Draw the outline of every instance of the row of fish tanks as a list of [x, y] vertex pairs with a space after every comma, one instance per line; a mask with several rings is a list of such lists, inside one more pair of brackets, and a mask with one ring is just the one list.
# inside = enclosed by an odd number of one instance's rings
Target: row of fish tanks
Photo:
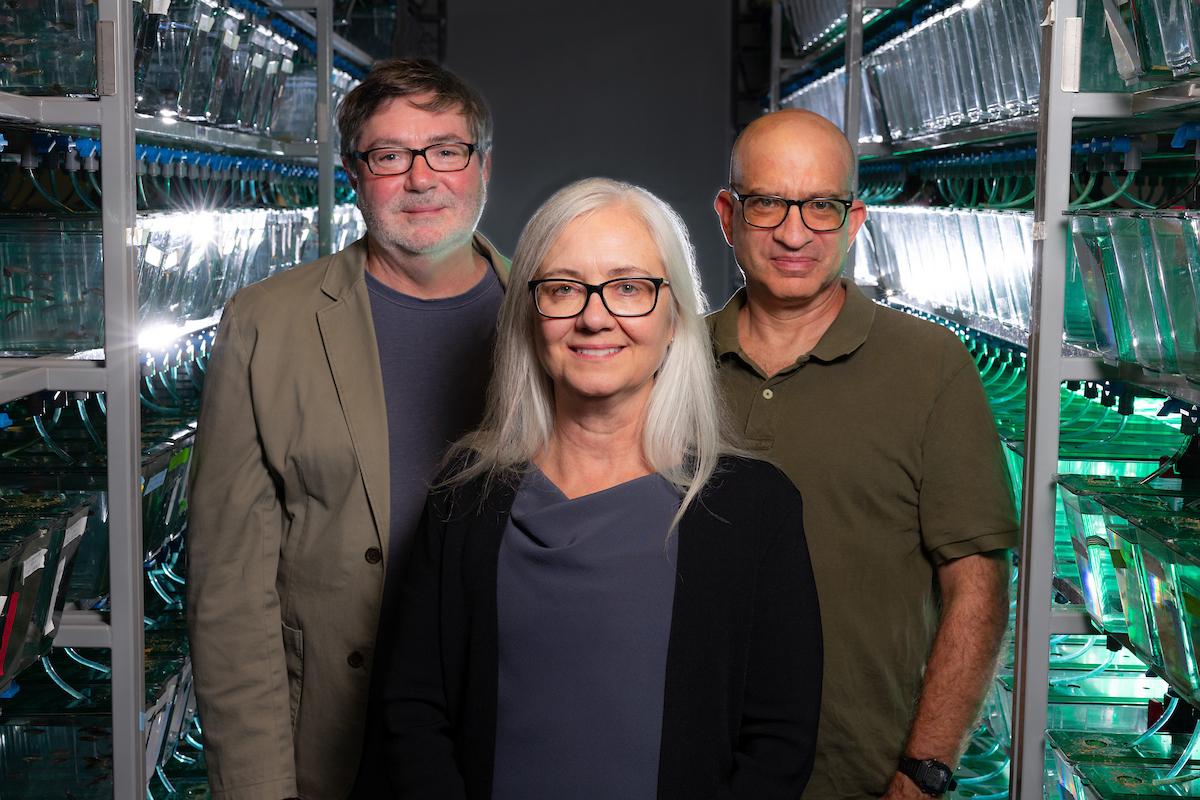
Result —
[[[1197, 728], [1200, 682], [1194, 643], [1200, 646], [1200, 438], [1196, 437], [1200, 408], [1115, 381], [1102, 383], [1066, 382], [1060, 389], [1060, 433], [1054, 554], [1056, 602], [1083, 605], [1095, 626], [1096, 635], [1052, 636], [1044, 797], [1056, 800], [1130, 800], [1142, 797], [1200, 797], [1200, 733]], [[1007, 799], [1011, 753], [1014, 661], [1011, 627], [998, 675], [988, 696], [980, 725], [959, 767], [954, 798]], [[1026, 355], [1021, 347], [961, 327], [958, 331], [976, 358], [1003, 442], [1012, 489], [1020, 501], [1024, 453], [1026, 394]]]
[[[0, 530], [0, 769], [4, 798], [112, 798], [111, 662], [108, 650], [64, 647], [54, 644], [65, 609], [107, 611], [110, 590], [104, 394], [54, 392], [35, 395], [0, 408], [0, 412]], [[211, 334], [193, 336], [165, 376], [175, 400], [155, 399], [172, 407], [143, 408], [141, 450], [145, 624], [145, 756], [152, 777], [147, 797], [187, 796], [188, 786], [204, 787], [201, 730], [196, 716], [182, 599], [186, 560], [182, 556], [187, 517], [186, 496], [198, 397], [211, 340]]]

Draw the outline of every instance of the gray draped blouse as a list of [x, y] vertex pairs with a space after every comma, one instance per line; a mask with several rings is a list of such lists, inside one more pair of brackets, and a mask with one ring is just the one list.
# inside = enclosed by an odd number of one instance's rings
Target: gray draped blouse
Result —
[[497, 580], [499, 671], [493, 800], [653, 800], [656, 796], [667, 652], [674, 594], [677, 537], [666, 535], [681, 498], [676, 490], [656, 473], [589, 495], [570, 500], [538, 470], [533, 471], [521, 482], [500, 547]]

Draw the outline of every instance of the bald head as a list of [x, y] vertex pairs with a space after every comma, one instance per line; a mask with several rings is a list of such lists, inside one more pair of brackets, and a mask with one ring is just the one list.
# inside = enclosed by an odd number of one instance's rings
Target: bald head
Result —
[[745, 182], [748, 171], [753, 172], [755, 164], [765, 160], [783, 159], [797, 149], [825, 165], [841, 191], [850, 192], [855, 163], [852, 147], [840, 129], [826, 118], [810, 111], [799, 109], [785, 109], [757, 118], [746, 127], [735, 142], [731, 155], [730, 172], [731, 185], [746, 187]]

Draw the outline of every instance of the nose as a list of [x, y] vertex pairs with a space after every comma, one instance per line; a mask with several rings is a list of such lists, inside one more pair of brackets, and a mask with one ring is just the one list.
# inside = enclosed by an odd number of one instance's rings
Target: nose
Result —
[[614, 325], [614, 317], [603, 304], [601, 295], [597, 292], [590, 295], [587, 300], [584, 309], [576, 318], [578, 326], [585, 330], [596, 331], [608, 329]]
[[800, 206], [790, 206], [784, 220], [775, 230], [775, 239], [791, 249], [798, 249], [814, 239], [816, 235], [803, 223]]
[[405, 188], [410, 191], [419, 192], [427, 190], [436, 185], [438, 180], [436, 172], [431, 169], [423, 154], [414, 157], [411, 167], [405, 174]]

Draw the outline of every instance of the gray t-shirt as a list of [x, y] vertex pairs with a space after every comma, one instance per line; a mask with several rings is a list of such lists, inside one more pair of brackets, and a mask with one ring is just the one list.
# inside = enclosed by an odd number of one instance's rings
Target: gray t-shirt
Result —
[[432, 478], [449, 444], [479, 425], [484, 407], [486, 387], [491, 375], [491, 358], [494, 331], [503, 290], [494, 271], [489, 269], [483, 279], [463, 295], [427, 300], [400, 293], [366, 273], [380, 361], [387, 410], [390, 477], [390, 537], [383, 605], [385, 612], [392, 608]]
[[680, 500], [678, 492], [658, 475], [649, 475], [584, 497], [569, 499], [538, 470], [522, 480], [500, 547], [497, 574], [498, 651], [497, 726], [492, 799], [497, 800], [652, 800], [656, 799], [667, 655], [674, 595], [677, 536], [666, 537]]

